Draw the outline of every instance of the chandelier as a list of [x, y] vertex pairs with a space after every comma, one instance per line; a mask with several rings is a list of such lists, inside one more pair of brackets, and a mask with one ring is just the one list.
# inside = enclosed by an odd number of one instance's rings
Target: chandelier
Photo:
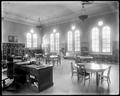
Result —
[[79, 16], [79, 19], [83, 21], [88, 18], [88, 15], [85, 14], [85, 10], [86, 11], [84, 7], [84, 4], [82, 4], [82, 8], [81, 12], [82, 10], [82, 15]]

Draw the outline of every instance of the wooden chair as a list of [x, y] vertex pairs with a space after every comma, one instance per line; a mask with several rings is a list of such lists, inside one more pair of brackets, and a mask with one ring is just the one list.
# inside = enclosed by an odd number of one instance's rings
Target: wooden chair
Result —
[[74, 74], [77, 75], [77, 66], [71, 62], [71, 68], [72, 76], [71, 76], [72, 78]]
[[[103, 80], [107, 80], [108, 86], [110, 82], [111, 84], [110, 77], [111, 65], [109, 68], [100, 74], [99, 75], [99, 80], [101, 80], [101, 85], [103, 82]], [[105, 73], [106, 71], [106, 75]]]
[[89, 84], [90, 82], [90, 73], [86, 72], [85, 66], [83, 65], [78, 65], [77, 70], [77, 72], [78, 82], [80, 77], [83, 79], [84, 79], [84, 84], [85, 86], [85, 81], [89, 79]]

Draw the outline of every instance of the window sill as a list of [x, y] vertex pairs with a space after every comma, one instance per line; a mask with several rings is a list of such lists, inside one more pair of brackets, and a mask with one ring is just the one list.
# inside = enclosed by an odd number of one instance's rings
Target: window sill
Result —
[[102, 55], [112, 55], [112, 52], [106, 53], [108, 52], [103, 53], [95, 52], [90, 53], [92, 54], [95, 55], [93, 54]]

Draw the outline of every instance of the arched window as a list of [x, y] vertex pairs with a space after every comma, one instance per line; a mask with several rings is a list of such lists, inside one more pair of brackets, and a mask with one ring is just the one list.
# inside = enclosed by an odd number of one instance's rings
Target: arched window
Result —
[[81, 31], [77, 30], [75, 32], [75, 51], [80, 51], [80, 32]]
[[51, 34], [50, 37], [50, 49], [53, 53], [54, 49], [54, 34]]
[[30, 33], [27, 33], [27, 37], [26, 35], [27, 39], [27, 47], [30, 48], [32, 47], [32, 37]]
[[73, 49], [73, 39], [72, 35], [73, 35], [71, 31], [69, 31], [68, 34], [68, 51], [72, 51]]
[[31, 47], [36, 48], [37, 46], [37, 34], [34, 33], [33, 29], [31, 29], [29, 33], [28, 32], [26, 36], [27, 40], [27, 48], [33, 48]]
[[59, 33], [57, 33], [55, 34], [56, 46], [56, 51], [59, 51]]
[[111, 44], [112, 46], [111, 41], [111, 30], [109, 26], [105, 25], [104, 25], [103, 21], [99, 21], [101, 22], [98, 22], [98, 26], [93, 28], [92, 31], [92, 51], [95, 52], [100, 52], [105, 54], [108, 53], [106, 54], [111, 54], [112, 50], [111, 48], [112, 48]]
[[110, 44], [111, 46], [110, 41], [110, 27], [108, 26], [104, 26], [102, 29], [102, 52], [110, 52]]
[[99, 52], [99, 31], [97, 27], [96, 27], [92, 29], [92, 51], [95, 52]]
[[35, 34], [33, 34], [33, 47], [37, 47], [37, 35]]
[[53, 32], [50, 36], [50, 46], [51, 52], [55, 52], [55, 51], [59, 52], [59, 44], [60, 40], [58, 39], [60, 39], [60, 35], [55, 28], [54, 30], [53, 28]]

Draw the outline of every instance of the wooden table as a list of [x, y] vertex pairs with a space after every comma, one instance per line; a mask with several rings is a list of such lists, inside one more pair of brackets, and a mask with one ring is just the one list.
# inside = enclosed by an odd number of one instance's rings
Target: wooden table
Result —
[[94, 58], [91, 56], [77, 56], [77, 58], [79, 58], [81, 62], [85, 60], [88, 61], [92, 60]]
[[96, 74], [96, 85], [98, 88], [99, 84], [99, 76], [98, 72], [104, 72], [109, 66], [104, 64], [92, 63], [78, 63], [78, 65], [85, 65], [86, 71], [89, 72], [95, 72]]
[[23, 83], [24, 82], [28, 80], [26, 80], [27, 76], [26, 78], [27, 75], [29, 79], [31, 77], [29, 76], [35, 77], [36, 81], [37, 79], [38, 85], [38, 92], [39, 92], [53, 85], [53, 66], [51, 65], [45, 65], [47, 64], [40, 65], [30, 64], [30, 61], [25, 61], [27, 62], [22, 62], [16, 63], [14, 67], [15, 73], [19, 75], [19, 72], [21, 75], [21, 72], [24, 76], [22, 77], [25, 77], [21, 79]]
[[55, 63], [56, 60], [58, 65], [59, 58], [58, 55], [52, 55], [51, 54], [50, 59], [52, 62], [54, 67]]

